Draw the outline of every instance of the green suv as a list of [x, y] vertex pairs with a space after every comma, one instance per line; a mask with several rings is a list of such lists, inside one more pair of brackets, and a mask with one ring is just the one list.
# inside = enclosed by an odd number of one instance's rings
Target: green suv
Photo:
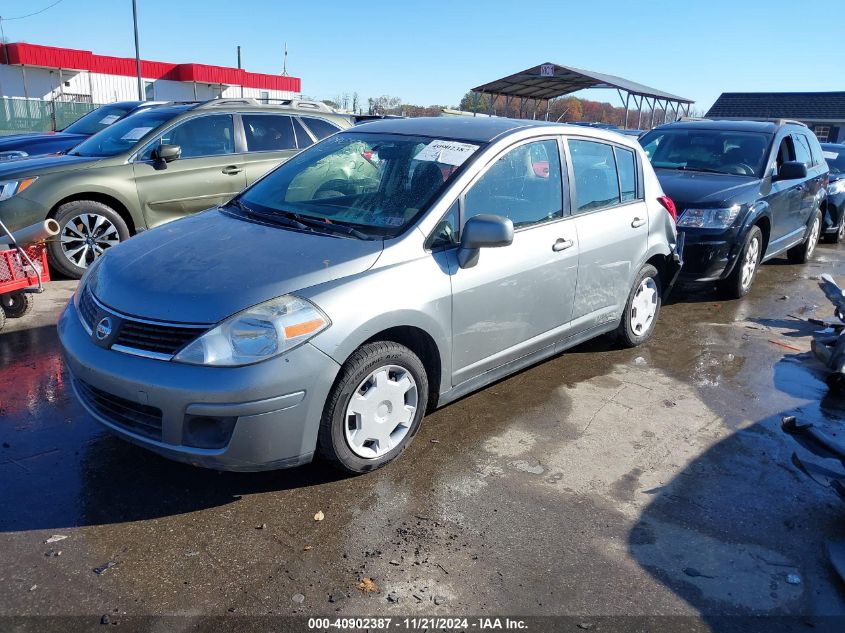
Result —
[[[47, 244], [51, 266], [76, 279], [105, 249], [129, 238], [135, 233], [223, 203], [300, 150], [340, 130], [353, 126], [353, 120], [317, 102], [293, 101], [277, 105], [263, 105], [251, 99], [218, 99], [204, 103], [163, 105], [128, 117], [92, 136], [66, 154], [13, 161], [0, 166], [0, 218], [13, 231], [52, 217], [60, 224], [59, 238]], [[338, 172], [338, 180], [345, 180], [343, 172]]]

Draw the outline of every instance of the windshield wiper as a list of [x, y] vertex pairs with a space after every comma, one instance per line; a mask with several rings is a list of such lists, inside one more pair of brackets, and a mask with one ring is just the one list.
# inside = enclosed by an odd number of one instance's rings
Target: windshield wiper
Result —
[[675, 167], [669, 167], [666, 169], [670, 169], [684, 171], [690, 171], [708, 173], [713, 173], [725, 175], [738, 175], [736, 174], [731, 174], [731, 173], [715, 169], [703, 167], [689, 167], [683, 165]]
[[238, 199], [233, 199], [228, 204], [235, 207], [247, 215], [292, 227], [299, 230], [308, 231], [312, 230], [305, 224], [294, 219], [287, 217], [276, 212], [271, 212], [267, 213], [256, 210], [246, 205]]
[[233, 199], [230, 204], [250, 215], [276, 222], [281, 220], [287, 225], [300, 230], [308, 230], [312, 232], [338, 233], [351, 236], [363, 240], [371, 239], [368, 235], [349, 226], [336, 224], [284, 210], [258, 211], [246, 205], [239, 199]]

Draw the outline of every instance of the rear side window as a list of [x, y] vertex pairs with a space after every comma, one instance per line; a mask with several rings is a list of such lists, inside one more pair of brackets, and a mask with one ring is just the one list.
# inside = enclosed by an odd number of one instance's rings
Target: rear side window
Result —
[[296, 138], [299, 149], [303, 149], [312, 145], [314, 141], [311, 138], [301, 123], [294, 117], [293, 124]]
[[297, 149], [291, 117], [286, 115], [253, 115], [243, 114], [242, 118], [248, 151], [252, 152], [261, 151], [272, 151]]
[[302, 119], [308, 128], [318, 140], [320, 140], [340, 130], [338, 127], [324, 120], [311, 117], [302, 117]]
[[571, 156], [575, 188], [575, 212], [582, 213], [604, 208], [618, 204], [620, 200], [620, 193], [619, 182], [614, 155], [614, 148], [610, 145], [589, 141], [575, 140], [569, 139], [568, 144]]
[[521, 145], [509, 151], [492, 164], [485, 174], [467, 192], [464, 199], [464, 220], [479, 214], [495, 214], [510, 218], [516, 228], [528, 226], [561, 217], [562, 206], [561, 166], [557, 140], [544, 140]]
[[627, 202], [637, 199], [637, 173], [634, 152], [618, 147], [614, 147], [621, 190], [621, 202]]
[[796, 160], [803, 163], [808, 167], [813, 166], [812, 156], [808, 139], [803, 134], [793, 134], [794, 145], [796, 157]]

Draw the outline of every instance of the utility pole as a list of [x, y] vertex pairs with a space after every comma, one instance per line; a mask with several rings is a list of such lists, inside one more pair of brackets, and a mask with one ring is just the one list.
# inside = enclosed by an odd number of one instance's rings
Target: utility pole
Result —
[[139, 100], [144, 101], [145, 97], [141, 76], [141, 65], [139, 49], [139, 36], [138, 31], [137, 8], [136, 0], [132, 0], [134, 32], [136, 66], [137, 84]]
[[[242, 69], [241, 46], [237, 44], [237, 67], [239, 70]], [[243, 99], [244, 94], [244, 90], [243, 81], [242, 77], [238, 77], [241, 83], [240, 88], [240, 95]]]

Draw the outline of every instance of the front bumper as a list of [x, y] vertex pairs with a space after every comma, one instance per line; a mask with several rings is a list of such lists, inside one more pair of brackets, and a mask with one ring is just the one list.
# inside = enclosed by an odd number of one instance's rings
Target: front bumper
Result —
[[837, 232], [845, 214], [845, 192], [828, 197], [823, 206], [823, 219], [824, 233], [828, 234]]
[[705, 233], [683, 229], [678, 229], [684, 231], [685, 237], [683, 256], [683, 265], [679, 277], [680, 282], [697, 282], [714, 281], [726, 278], [732, 270], [739, 253], [741, 241], [734, 231], [730, 231], [715, 233]]
[[49, 210], [27, 198], [24, 194], [14, 196], [4, 201], [0, 202], [0, 218], [9, 230], [13, 232], [31, 225], [37, 223], [43, 222], [48, 216]]
[[[218, 470], [253, 471], [289, 467], [312, 461], [324, 404], [340, 366], [312, 345], [305, 344], [284, 355], [253, 365], [235, 368], [202, 367], [139, 357], [107, 349], [94, 344], [80, 322], [75, 306], [70, 302], [59, 319], [58, 330], [65, 361], [72, 375], [75, 393], [86, 410], [97, 420], [120, 437], [171, 459]], [[205, 421], [221, 420], [232, 426], [220, 447], [200, 448], [186, 444], [186, 438], [190, 438], [189, 425], [200, 416]], [[160, 411], [160, 428], [150, 436], [148, 421], [155, 419]], [[144, 426], [130, 423], [136, 419], [145, 420]]]

